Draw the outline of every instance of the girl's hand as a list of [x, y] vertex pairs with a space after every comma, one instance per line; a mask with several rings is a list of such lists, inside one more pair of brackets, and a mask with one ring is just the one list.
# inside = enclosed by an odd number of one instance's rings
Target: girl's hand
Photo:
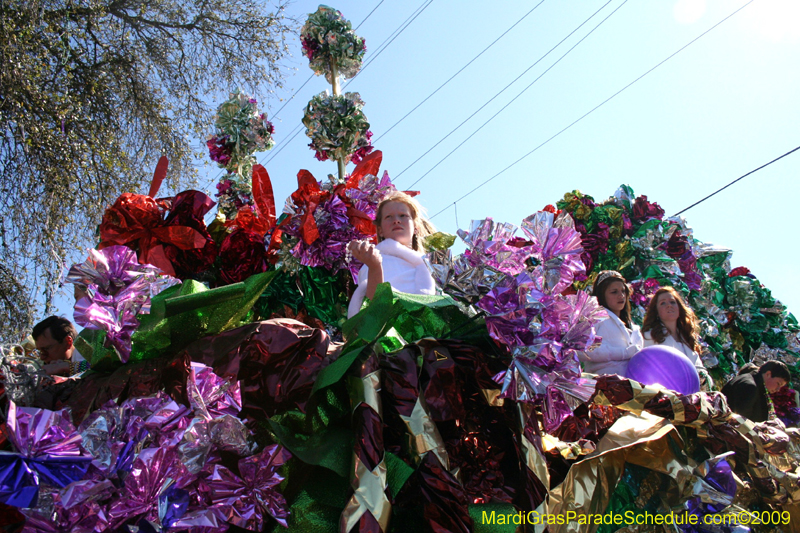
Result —
[[354, 258], [372, 269], [382, 264], [382, 258], [380, 253], [374, 245], [366, 241], [356, 240], [358, 241], [351, 241], [348, 245], [348, 249]]

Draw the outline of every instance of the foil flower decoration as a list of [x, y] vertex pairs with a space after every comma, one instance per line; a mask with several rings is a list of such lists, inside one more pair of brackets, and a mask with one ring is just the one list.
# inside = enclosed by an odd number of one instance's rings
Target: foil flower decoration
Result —
[[211, 502], [211, 508], [215, 510], [220, 519], [236, 526], [255, 531], [261, 531], [265, 524], [265, 515], [271, 516], [280, 524], [287, 528], [288, 509], [286, 499], [277, 491], [277, 487], [285, 478], [278, 473], [279, 468], [292, 456], [286, 449], [278, 445], [266, 446], [259, 454], [240, 460], [238, 464], [240, 476], [236, 475], [227, 468], [219, 464], [211, 466], [207, 475], [201, 483]]
[[355, 261], [349, 264], [345, 261], [347, 243], [353, 240], [373, 240], [375, 236], [374, 215], [380, 202], [387, 193], [396, 190], [385, 172], [380, 181], [375, 177], [379, 172], [382, 155], [380, 151], [376, 151], [359, 163], [345, 183], [332, 183], [328, 186], [320, 183], [307, 171], [298, 172], [298, 188], [291, 196], [291, 203], [287, 204], [288, 218], [279, 226], [283, 234], [283, 245], [284, 266], [294, 264], [316, 267], [321, 266], [333, 272], [348, 269], [355, 278], [361, 265]]
[[586, 349], [595, 342], [594, 325], [606, 317], [605, 310], [597, 304], [597, 299], [582, 291], [574, 295], [550, 297], [543, 297], [544, 307], [539, 318], [540, 322], [539, 333], [528, 346], [516, 347], [512, 350], [512, 361], [508, 370], [500, 373], [493, 378], [503, 386], [500, 397], [541, 404], [545, 431], [552, 432], [572, 414], [572, 410], [590, 398], [594, 391], [595, 380], [581, 377], [581, 371], [576, 352]]
[[159, 512], [159, 500], [172, 488], [185, 488], [192, 480], [193, 476], [189, 473], [181, 462], [179, 455], [175, 448], [163, 447], [147, 448], [141, 451], [132, 464], [131, 470], [125, 479], [120, 496], [109, 505], [108, 512], [111, 527], [115, 528], [137, 517], [141, 517], [147, 520], [157, 520]]
[[[315, 153], [315, 157], [321, 161], [332, 160], [348, 162], [352, 159], [357, 163], [372, 150], [369, 129], [370, 125], [362, 109], [364, 104], [359, 94], [350, 92], [340, 95], [330, 95], [324, 92], [313, 97], [306, 107], [302, 121], [306, 129], [306, 135], [313, 141], [308, 145]], [[358, 156], [354, 159], [356, 152]]]
[[309, 59], [309, 65], [316, 75], [324, 74], [329, 83], [334, 83], [331, 65], [333, 64], [337, 75], [346, 79], [353, 78], [360, 70], [366, 48], [364, 39], [356, 35], [352, 29], [350, 21], [344, 19], [342, 13], [327, 6], [320, 5], [317, 11], [309, 15], [303, 27], [300, 35], [303, 55]]
[[[695, 469], [696, 480], [692, 490], [693, 496], [686, 501], [684, 505], [689, 512], [701, 518], [709, 514], [719, 513], [732, 504], [737, 493], [737, 485], [729, 460], [736, 452], [730, 451], [707, 460]], [[695, 530], [691, 526], [682, 529], [686, 531]]]
[[224, 378], [217, 375], [210, 367], [198, 362], [192, 362], [189, 378], [187, 382], [190, 403], [196, 415], [207, 420], [226, 415], [237, 416], [241, 410], [242, 406], [241, 390], [239, 382], [230, 377]]
[[131, 338], [139, 323], [136, 315], [140, 313], [148, 313], [151, 298], [168, 287], [180, 283], [178, 279], [164, 275], [155, 266], [139, 264], [136, 252], [125, 246], [116, 246], [105, 247], [101, 250], [89, 249], [89, 257], [84, 263], [72, 265], [65, 281], [86, 288], [86, 295], [76, 302], [74, 317], [77, 324], [92, 329], [105, 330], [107, 342], [114, 347], [121, 361], [126, 363], [131, 353]]
[[551, 212], [541, 211], [523, 220], [522, 229], [533, 242], [534, 257], [541, 263], [533, 270], [532, 276], [539, 290], [545, 294], [559, 294], [574, 282], [576, 276], [580, 277], [585, 273], [585, 267], [580, 257], [583, 252], [581, 235], [574, 229], [574, 224], [571, 217], [565, 213], [555, 217]]
[[28, 508], [36, 505], [39, 497], [39, 489], [42, 482], [61, 488], [81, 479], [85, 476], [92, 458], [84, 453], [81, 447], [81, 438], [71, 421], [69, 409], [56, 412], [50, 410], [20, 407], [11, 402], [9, 406], [7, 426], [9, 439], [17, 452], [0, 452], [0, 502], [19, 507]]
[[259, 112], [256, 100], [237, 90], [230, 97], [218, 107], [215, 117], [215, 133], [206, 141], [210, 151], [210, 158], [222, 168], [227, 169], [230, 174], [237, 174], [241, 176], [249, 176], [255, 160], [253, 154], [260, 151], [270, 150], [274, 145], [273, 137], [274, 127], [267, 117], [266, 113]]
[[219, 210], [229, 219], [234, 219], [241, 208], [254, 205], [252, 176], [256, 166], [255, 153], [272, 149], [274, 142], [273, 138], [274, 126], [267, 118], [267, 114], [259, 111], [255, 99], [237, 90], [231, 94], [229, 99], [220, 105], [215, 116], [214, 133], [207, 141], [210, 158], [228, 172], [217, 185], [217, 197], [219, 201]]
[[663, 219], [665, 212], [656, 202], [649, 202], [646, 196], [643, 195], [636, 198], [632, 207], [632, 218], [637, 221], [642, 222], [651, 219]]
[[546, 429], [552, 431], [571, 415], [573, 409], [590, 398], [594, 390], [594, 380], [582, 378], [576, 351], [587, 349], [595, 340], [594, 325], [606, 316], [595, 299], [583, 292], [566, 296], [561, 293], [584, 275], [582, 239], [570, 215], [564, 212], [556, 216], [552, 211], [541, 211], [523, 220], [522, 229], [529, 240], [515, 238], [516, 227], [510, 224], [496, 223], [490, 219], [473, 222], [469, 232], [461, 230], [457, 233], [470, 248], [455, 260], [446, 255], [434, 254], [430, 266], [435, 279], [442, 289], [465, 303], [473, 304], [483, 311], [490, 336], [506, 347], [512, 357], [510, 367], [493, 378], [502, 385], [501, 397], [516, 401], [531, 402], [541, 406]]
[[489, 267], [505, 274], [514, 275], [521, 273], [526, 269], [525, 261], [532, 256], [534, 250], [529, 246], [516, 246], [513, 240], [517, 227], [507, 223], [496, 223], [490, 218], [479, 221], [473, 221], [469, 232], [458, 229], [457, 234], [470, 248], [465, 255], [473, 267], [480, 265]]

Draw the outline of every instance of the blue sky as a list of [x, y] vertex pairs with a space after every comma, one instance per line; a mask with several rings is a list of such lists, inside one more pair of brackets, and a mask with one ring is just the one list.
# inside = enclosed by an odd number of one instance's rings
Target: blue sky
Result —
[[[407, 188], [455, 148], [460, 147], [413, 187], [432, 216], [437, 228], [450, 232], [484, 217], [515, 223], [576, 188], [602, 201], [624, 183], [661, 205], [670, 216], [729, 182], [800, 145], [800, 102], [797, 97], [800, 56], [800, 3], [795, 0], [665, 0], [657, 1], [585, 0], [570, 2], [544, 1], [505, 36], [405, 120], [383, 136], [390, 127], [534, 7], [535, 1], [476, 2], [384, 0], [357, 31], [367, 42], [369, 62], [383, 42], [415, 11], [428, 4], [415, 20], [344, 89], [361, 93], [378, 149], [384, 152], [383, 166], [401, 189]], [[789, 309], [800, 313], [800, 286], [794, 279], [798, 255], [795, 239], [800, 151], [741, 181], [684, 214], [697, 239], [733, 249], [732, 266], [746, 265]], [[276, 149], [258, 156], [271, 175], [278, 207], [296, 187], [296, 172], [308, 168], [319, 180], [336, 171], [335, 163], [317, 163], [303, 131], [275, 155], [300, 121], [307, 100], [330, 87], [322, 77], [313, 77], [278, 114], [274, 114], [312, 74], [295, 40], [285, 89], [258, 99], [275, 123]], [[572, 123], [742, 6], [743, 9], [491, 182], [457, 204], [457, 220], [453, 202]], [[594, 17], [452, 135], [407, 170], [412, 163], [598, 10]], [[358, 26], [380, 1], [342, 1], [332, 5]], [[201, 168], [201, 189], [212, 194], [220, 170], [210, 163]], [[288, 10], [300, 19], [317, 8], [316, 2], [297, 1]], [[533, 81], [533, 85], [470, 139], [465, 139]], [[568, 50], [605, 19], [603, 23], [567, 54]]]

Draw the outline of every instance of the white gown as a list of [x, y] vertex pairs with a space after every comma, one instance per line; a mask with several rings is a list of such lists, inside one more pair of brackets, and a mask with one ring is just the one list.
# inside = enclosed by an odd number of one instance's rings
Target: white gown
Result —
[[579, 359], [584, 362], [584, 368], [585, 372], [597, 374], [617, 374], [621, 376], [626, 376], [629, 359], [643, 348], [643, 340], [638, 326], [633, 323], [630, 331], [624, 324], [613, 312], [608, 312], [608, 318], [599, 323], [596, 329], [597, 335], [603, 338], [600, 345], [585, 352], [578, 352]]
[[[384, 282], [389, 282], [394, 290], [412, 294], [435, 294], [435, 283], [423, 259], [424, 254], [413, 250], [392, 239], [385, 239], [376, 246], [382, 257], [382, 265]], [[368, 268], [365, 264], [358, 273], [358, 285], [351, 299], [348, 309], [348, 319], [358, 313], [366, 295], [368, 275]]]

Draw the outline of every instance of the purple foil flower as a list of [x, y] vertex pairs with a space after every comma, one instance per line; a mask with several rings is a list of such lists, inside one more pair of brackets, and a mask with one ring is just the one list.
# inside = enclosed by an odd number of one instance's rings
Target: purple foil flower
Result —
[[56, 412], [42, 409], [19, 407], [10, 401], [7, 425], [9, 439], [19, 453], [0, 452], [0, 501], [7, 504], [25, 508], [36, 505], [38, 498], [40, 479], [55, 487], [64, 487], [75, 481], [81, 480], [85, 476], [92, 458], [83, 454], [80, 436], [71, 422], [69, 409]]
[[[738, 488], [728, 458], [736, 453], [731, 451], [712, 458], [706, 461], [695, 470], [695, 474], [699, 477], [694, 486], [694, 495], [685, 502], [685, 507], [690, 513], [699, 517], [698, 524], [703, 524], [702, 518], [707, 515], [721, 512], [733, 503]], [[708, 530], [701, 526], [683, 525], [680, 529], [687, 533], [691, 533]], [[723, 530], [730, 530], [728, 527]]]
[[265, 514], [270, 515], [283, 526], [287, 527], [288, 510], [285, 498], [277, 490], [277, 486], [285, 479], [276, 472], [292, 455], [286, 450], [278, 445], [270, 445], [258, 454], [239, 461], [238, 465], [241, 478], [222, 465], [213, 465], [210, 469], [210, 474], [202, 483], [211, 500], [211, 506], [217, 513], [220, 518], [235, 526], [259, 532], [264, 528]]
[[109, 518], [112, 528], [118, 527], [130, 520], [139, 517], [149, 520], [158, 520], [159, 500], [162, 495], [172, 488], [184, 488], [192, 481], [192, 477], [179, 460], [179, 454], [173, 449], [164, 447], [143, 449], [133, 463], [133, 466], [124, 483], [120, 498], [111, 503], [108, 510]]
[[66, 282], [86, 287], [87, 295], [76, 302], [74, 317], [77, 324], [92, 329], [100, 329], [106, 331], [107, 342], [116, 349], [121, 361], [126, 362], [130, 356], [132, 335], [139, 323], [136, 317], [137, 313], [148, 313], [151, 298], [168, 287], [180, 283], [178, 279], [163, 275], [159, 269], [151, 265], [142, 265], [138, 263], [137, 254], [125, 246], [110, 246], [102, 250], [90, 249], [87, 261], [72, 266], [66, 278]]
[[526, 270], [526, 260], [533, 255], [534, 249], [529, 246], [520, 247], [515, 245], [508, 245], [513, 238], [517, 228], [513, 224], [503, 223], [496, 223], [490, 218], [479, 221], [473, 221], [469, 232], [458, 229], [458, 235], [470, 248], [468, 257], [472, 266], [484, 265], [509, 275], [516, 275]]
[[230, 163], [231, 159], [232, 146], [228, 144], [228, 136], [223, 135], [219, 137], [215, 136], [211, 137], [207, 142], [207, 146], [209, 150], [209, 155], [211, 160], [218, 163], [221, 167], [225, 167]]
[[190, 402], [195, 414], [205, 419], [211, 419], [226, 415], [237, 416], [242, 408], [241, 389], [238, 381], [231, 378], [223, 378], [214, 373], [213, 369], [201, 363], [192, 362], [190, 375], [187, 385]]

